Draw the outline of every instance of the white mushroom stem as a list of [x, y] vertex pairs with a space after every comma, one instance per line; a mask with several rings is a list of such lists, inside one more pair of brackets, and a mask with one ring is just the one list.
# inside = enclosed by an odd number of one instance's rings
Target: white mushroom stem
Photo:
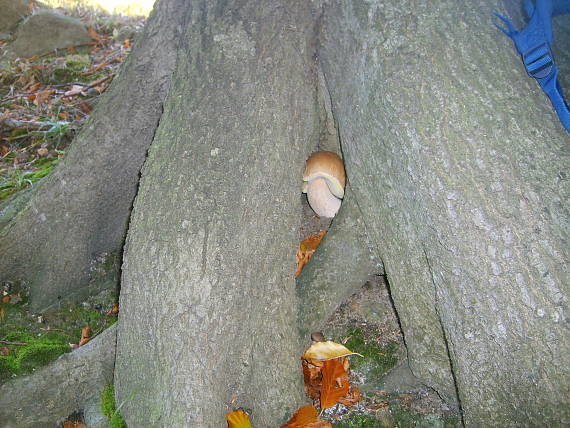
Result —
[[322, 178], [318, 178], [308, 183], [307, 190], [307, 196], [309, 204], [316, 214], [322, 217], [327, 217], [331, 218], [335, 216], [339, 209], [341, 204], [341, 199], [335, 197], [329, 189], [326, 180]]

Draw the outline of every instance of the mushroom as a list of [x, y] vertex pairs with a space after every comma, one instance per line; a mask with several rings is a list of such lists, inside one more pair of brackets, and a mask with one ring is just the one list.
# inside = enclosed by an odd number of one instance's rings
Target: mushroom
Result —
[[344, 189], [346, 181], [346, 177], [343, 163], [341, 159], [336, 153], [323, 151], [314, 153], [306, 160], [306, 167], [303, 176], [303, 193], [307, 193], [307, 197], [309, 204], [318, 216], [333, 218], [339, 210], [344, 193]]

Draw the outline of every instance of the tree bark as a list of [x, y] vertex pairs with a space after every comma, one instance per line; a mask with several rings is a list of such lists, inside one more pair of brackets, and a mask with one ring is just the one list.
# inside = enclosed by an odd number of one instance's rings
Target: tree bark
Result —
[[[569, 295], [569, 139], [537, 83], [527, 77], [509, 39], [492, 26], [492, 11], [516, 13], [501, 2], [443, 0], [436, 5], [420, 0], [253, 1], [159, 0], [140, 42], [61, 167], [43, 183], [2, 210], [0, 240], [3, 281], [22, 281], [31, 287], [33, 308], [45, 308], [65, 297], [81, 297], [98, 259], [120, 251], [147, 146], [153, 141], [142, 173], [124, 255], [116, 375], [118, 401], [130, 426], [223, 426], [226, 412], [238, 406], [253, 409], [254, 426], [269, 427], [282, 424], [302, 400], [297, 321], [307, 315], [310, 302], [298, 303], [293, 275], [301, 207], [300, 182], [305, 160], [316, 144], [335, 146], [337, 141], [330, 117], [338, 122], [350, 188], [346, 202], [360, 208], [366, 235], [381, 257], [404, 334], [412, 373], [461, 408], [467, 426], [556, 426], [570, 424], [570, 336], [567, 310]], [[332, 232], [310, 267], [318, 289], [327, 247], [339, 252], [354, 236]], [[331, 286], [330, 299], [317, 315], [322, 318], [347, 290]], [[347, 211], [339, 213], [338, 225], [361, 224]], [[333, 112], [323, 111], [323, 87], [327, 81]], [[319, 88], [316, 59], [321, 60], [324, 77]], [[363, 272], [352, 266], [353, 280]]]
[[140, 169], [162, 113], [162, 103], [170, 83], [176, 57], [176, 48], [180, 40], [179, 32], [185, 21], [185, 2], [181, 0], [168, 1], [160, 0], [157, 4], [156, 11], [149, 19], [142, 36], [109, 90], [105, 93], [92, 116], [75, 140], [63, 163], [47, 179], [0, 211], [0, 256], [3, 265], [0, 275], [0, 281], [19, 282], [29, 289], [32, 306], [36, 310], [45, 309], [64, 300], [78, 301], [90, 294], [96, 293], [98, 284], [88, 286], [94, 274], [111, 256], [119, 258], [134, 197], [137, 190]]
[[253, 409], [253, 425], [263, 427], [277, 426], [286, 420], [303, 400], [300, 340], [296, 329], [295, 260], [301, 212], [301, 187], [304, 162], [319, 139], [312, 11], [304, 0], [276, 2], [240, 1], [187, 1], [191, 18], [178, 53], [178, 64], [161, 123], [145, 164], [126, 243], [121, 292], [116, 375], [118, 402], [125, 402], [122, 410], [129, 426], [181, 426], [224, 427], [226, 413], [238, 407]]
[[329, 230], [311, 259], [304, 268], [297, 281], [297, 293], [299, 300], [299, 311], [297, 321], [301, 337], [308, 337], [313, 332], [319, 330], [324, 322], [329, 318], [340, 303], [360, 289], [371, 275], [383, 273], [383, 269], [373, 254], [372, 247], [365, 232], [365, 225], [359, 208], [349, 186], [346, 192], [340, 211], [335, 217]]
[[392, 296], [399, 315], [413, 372], [452, 402], [457, 393], [467, 426], [558, 426], [570, 423], [569, 334], [567, 310], [570, 278], [568, 268], [569, 231], [568, 136], [536, 82], [527, 77], [509, 39], [493, 26], [492, 11], [506, 12], [501, 1], [442, 1], [435, 5], [416, 1], [357, 1], [333, 0], [325, 10], [319, 55], [332, 98], [334, 115], [338, 121], [348, 177], [373, 241], [384, 243], [378, 247], [390, 282]]

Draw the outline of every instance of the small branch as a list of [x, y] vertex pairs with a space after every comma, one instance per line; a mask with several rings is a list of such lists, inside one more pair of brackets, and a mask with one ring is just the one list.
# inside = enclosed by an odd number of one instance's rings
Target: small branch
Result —
[[35, 129], [39, 129], [53, 126], [53, 123], [44, 122], [40, 121], [35, 121], [31, 120], [29, 121], [10, 118], [5, 119], [0, 122], [5, 126], [10, 129], [29, 128]]
[[0, 344], [9, 345], [26, 346], [29, 344], [27, 343], [13, 342], [2, 340], [0, 340]]

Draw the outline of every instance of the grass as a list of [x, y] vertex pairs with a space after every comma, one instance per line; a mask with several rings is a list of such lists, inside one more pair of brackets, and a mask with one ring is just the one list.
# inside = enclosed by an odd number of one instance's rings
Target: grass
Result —
[[101, 408], [103, 415], [108, 419], [108, 428], [126, 428], [126, 424], [116, 405], [114, 391], [114, 387], [111, 383], [101, 393]]
[[31, 186], [42, 178], [48, 175], [59, 161], [60, 157], [53, 158], [39, 159], [39, 161], [34, 163], [33, 167], [24, 171], [21, 167], [17, 167], [10, 171], [6, 174], [2, 174], [0, 185], [0, 200], [4, 199], [16, 192]]

